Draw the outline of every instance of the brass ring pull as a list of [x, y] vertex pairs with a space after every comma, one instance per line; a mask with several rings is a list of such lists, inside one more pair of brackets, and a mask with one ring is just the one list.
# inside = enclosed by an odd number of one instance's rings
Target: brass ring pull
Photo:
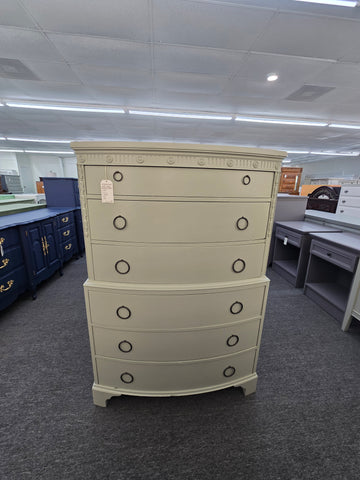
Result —
[[64, 217], [61, 219], [63, 223], [67, 223], [69, 221], [69, 217]]
[[10, 290], [14, 283], [14, 280], [10, 280], [7, 282], [8, 286], [6, 289], [4, 285], [0, 285], [0, 293], [6, 292], [6, 291]]
[[116, 311], [117, 316], [121, 319], [125, 319], [125, 320], [130, 318], [131, 316], [131, 311], [128, 307], [124, 306], [120, 306]]
[[1, 269], [7, 266], [10, 260], [6, 258], [2, 260], [2, 264], [4, 265], [0, 266], [0, 270]]
[[123, 341], [121, 341], [118, 345], [119, 350], [124, 353], [128, 353], [132, 351], [133, 348], [131, 343], [125, 340]]
[[71, 242], [70, 244], [65, 246], [65, 250], [71, 250], [72, 246]]
[[226, 378], [230, 377], [234, 375], [236, 371], [235, 367], [231, 366], [228, 366], [228, 367], [224, 369], [223, 374]]
[[231, 335], [227, 340], [226, 342], [227, 346], [232, 347], [236, 345], [239, 341], [239, 336], [237, 335]]
[[69, 236], [70, 232], [70, 230], [66, 230], [68, 231], [63, 232], [63, 236], [66, 236], [64, 237]]
[[123, 383], [129, 384], [133, 382], [134, 380], [134, 379], [133, 375], [127, 372], [125, 372], [121, 374], [120, 378]]
[[123, 180], [123, 175], [120, 171], [116, 171], [113, 173], [113, 177], [114, 181], [119, 182]]
[[251, 181], [251, 179], [249, 175], [247, 175], [243, 177], [242, 182], [245, 185], [249, 185]]
[[248, 228], [249, 224], [249, 222], [247, 218], [243, 216], [239, 218], [236, 223], [236, 228], [237, 226], [238, 230], [246, 230]]
[[115, 266], [115, 270], [120, 274], [126, 274], [130, 271], [130, 267], [129, 263], [124, 260], [120, 260], [116, 262]]
[[232, 265], [232, 269], [234, 273], [240, 273], [244, 271], [246, 267], [246, 262], [242, 259], [238, 258], [240, 259], [235, 260]]
[[113, 221], [113, 225], [116, 229], [121, 230], [125, 229], [127, 225], [127, 221], [126, 220], [123, 216], [119, 215], [120, 216], [115, 217]]
[[235, 301], [230, 307], [230, 312], [233, 314], [240, 314], [243, 309], [243, 304], [241, 302]]

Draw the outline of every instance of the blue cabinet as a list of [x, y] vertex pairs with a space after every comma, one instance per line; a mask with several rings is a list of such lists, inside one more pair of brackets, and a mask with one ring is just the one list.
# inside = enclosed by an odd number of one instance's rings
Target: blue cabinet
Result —
[[76, 207], [80, 206], [79, 190], [78, 185], [78, 181], [76, 178], [60, 177], [42, 177], [46, 199], [47, 207]]
[[27, 279], [19, 234], [16, 227], [0, 229], [0, 310], [4, 309], [16, 300], [18, 296], [26, 290], [27, 283]]
[[34, 299], [36, 296], [36, 286], [44, 280], [50, 277], [58, 269], [61, 273], [62, 262], [59, 253], [59, 248], [57, 227], [56, 216], [37, 222], [33, 222], [26, 225], [19, 226], [20, 234], [22, 242], [23, 250], [25, 254], [25, 262], [28, 278], [28, 286], [31, 291]]

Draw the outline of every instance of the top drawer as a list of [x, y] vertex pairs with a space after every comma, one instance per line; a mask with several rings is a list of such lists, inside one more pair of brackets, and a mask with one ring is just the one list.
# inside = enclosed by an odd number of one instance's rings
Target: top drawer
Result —
[[114, 195], [125, 196], [160, 196], [209, 197], [225, 197], [229, 198], [252, 197], [267, 198], [271, 197], [274, 176], [273, 172], [211, 169], [206, 170], [185, 168], [110, 166], [85, 166], [85, 172], [86, 188], [87, 194], [100, 195], [100, 181], [106, 179], [113, 181]]
[[276, 238], [283, 240], [287, 239], [286, 242], [295, 246], [300, 247], [301, 243], [302, 235], [286, 229], [282, 227], [278, 226], [277, 228], [276, 226]]
[[60, 215], [57, 216], [57, 222], [58, 228], [63, 228], [61, 227], [67, 226], [73, 223], [74, 223], [74, 213], [71, 211], [64, 214]]
[[332, 263], [348, 271], [353, 272], [355, 269], [357, 261], [357, 255], [349, 251], [344, 250], [331, 245], [312, 240], [311, 247], [311, 253]]
[[354, 196], [360, 197], [360, 186], [343, 185], [341, 188], [340, 195], [341, 197]]
[[20, 242], [19, 236], [18, 232], [16, 228], [6, 228], [8, 229], [1, 230], [0, 233], [0, 248], [2, 247], [1, 252], [5, 252], [8, 247], [19, 244]]

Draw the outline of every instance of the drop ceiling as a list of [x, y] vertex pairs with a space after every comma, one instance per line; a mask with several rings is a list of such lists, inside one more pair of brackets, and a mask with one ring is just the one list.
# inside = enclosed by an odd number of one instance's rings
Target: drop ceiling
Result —
[[[360, 129], [268, 124], [234, 121], [236, 115], [360, 125], [360, 7], [352, 8], [319, 5], [288, 0], [121, 0], [1, 0], [0, 29], [0, 132], [0, 149], [71, 150], [66, 144], [5, 140], [11, 138], [54, 140], [135, 140], [239, 145], [311, 152], [360, 152]], [[45, 104], [96, 106], [103, 108], [124, 108], [124, 114], [38, 110], [34, 108], [11, 108], [5, 102], [29, 102]], [[132, 110], [227, 115], [233, 117], [230, 121], [133, 115], [128, 112]], [[288, 154], [295, 163], [326, 159], [332, 155]], [[267, 82], [266, 75], [273, 72], [280, 76], [276, 82]]]

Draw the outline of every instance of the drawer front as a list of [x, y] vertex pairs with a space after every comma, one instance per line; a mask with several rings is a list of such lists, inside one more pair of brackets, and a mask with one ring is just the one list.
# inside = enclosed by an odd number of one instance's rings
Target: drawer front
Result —
[[70, 239], [75, 236], [76, 236], [76, 228], [74, 224], [72, 223], [60, 229], [59, 230], [60, 241], [63, 243], [65, 243]]
[[357, 261], [357, 256], [353, 253], [342, 250], [331, 245], [325, 245], [317, 241], [313, 240], [311, 244], [311, 253], [332, 263], [348, 271], [353, 272], [355, 268]]
[[360, 196], [356, 197], [354, 196], [350, 196], [344, 195], [339, 198], [339, 200], [338, 204], [340, 207], [345, 206], [356, 207], [360, 207]]
[[341, 205], [338, 205], [336, 212], [338, 214], [349, 216], [360, 217], [360, 206], [359, 208], [347, 206], [345, 207]]
[[64, 261], [65, 261], [69, 259], [77, 253], [78, 249], [77, 240], [75, 236], [73, 236], [61, 244], [61, 250]]
[[116, 388], [134, 393], [144, 394], [169, 393], [179, 393], [193, 390], [221, 388], [228, 385], [233, 385], [253, 373], [256, 348], [233, 355], [214, 359], [190, 362], [162, 363], [144, 363], [97, 357], [96, 362], [99, 384], [105, 386]]
[[140, 329], [144, 330], [163, 329], [167, 330], [225, 324], [261, 316], [265, 305], [264, 299], [268, 283], [258, 285], [227, 289], [223, 291], [207, 289], [206, 293], [196, 293], [192, 291], [180, 293], [167, 293], [160, 291], [127, 292], [120, 289], [93, 289], [85, 286], [85, 291], [89, 304], [88, 314], [90, 324], [101, 325], [117, 329]]
[[274, 174], [270, 172], [260, 172], [256, 171], [209, 169], [205, 170], [186, 168], [146, 167], [129, 167], [119, 166], [85, 166], [86, 189], [88, 194], [100, 195], [100, 181], [106, 179], [113, 181], [114, 195], [163, 196], [200, 197], [221, 197], [232, 198], [247, 197], [267, 198], [271, 197]]
[[126, 332], [98, 327], [93, 327], [93, 335], [96, 355], [127, 360], [146, 361], [179, 361], [210, 358], [230, 354], [257, 346], [260, 323], [259, 319], [238, 323], [229, 327], [209, 328], [198, 330], [163, 332]]
[[263, 274], [262, 269], [265, 244], [247, 244], [239, 245], [221, 244], [211, 245], [207, 244], [182, 246], [182, 245], [155, 244], [143, 246], [136, 246], [125, 244], [121, 245], [98, 245], [92, 244], [92, 254], [94, 274], [93, 280], [115, 282], [160, 284], [175, 283], [214, 283], [241, 280], [258, 277]]
[[26, 272], [24, 266], [20, 266], [14, 270], [0, 277], [0, 309], [7, 307], [10, 304], [17, 298], [17, 296], [26, 290], [27, 280]]
[[57, 217], [58, 227], [61, 228], [65, 226], [69, 226], [69, 225], [74, 223], [74, 216], [73, 212], [67, 212], [66, 214], [58, 215]]
[[277, 228], [276, 226], [276, 237], [280, 239], [280, 240], [284, 240], [287, 239], [287, 242], [295, 246], [300, 247], [301, 245], [301, 241], [302, 237], [301, 235], [278, 226]]
[[266, 238], [269, 209], [270, 203], [251, 203], [159, 202], [120, 201], [113, 204], [104, 204], [97, 200], [89, 200], [88, 205], [91, 236], [93, 240], [129, 241], [156, 242], [209, 242], [259, 240]]
[[349, 196], [360, 197], [360, 186], [349, 186], [345, 185], [341, 187], [340, 195], [340, 199], [341, 198]]
[[20, 238], [18, 232], [16, 228], [9, 228], [0, 231], [0, 246], [2, 247], [2, 251], [6, 254], [6, 249], [14, 245], [20, 244]]
[[0, 254], [0, 277], [5, 274], [6, 274], [24, 263], [22, 251], [20, 245], [15, 245], [17, 246], [12, 246], [4, 249], [4, 254], [2, 257]]

